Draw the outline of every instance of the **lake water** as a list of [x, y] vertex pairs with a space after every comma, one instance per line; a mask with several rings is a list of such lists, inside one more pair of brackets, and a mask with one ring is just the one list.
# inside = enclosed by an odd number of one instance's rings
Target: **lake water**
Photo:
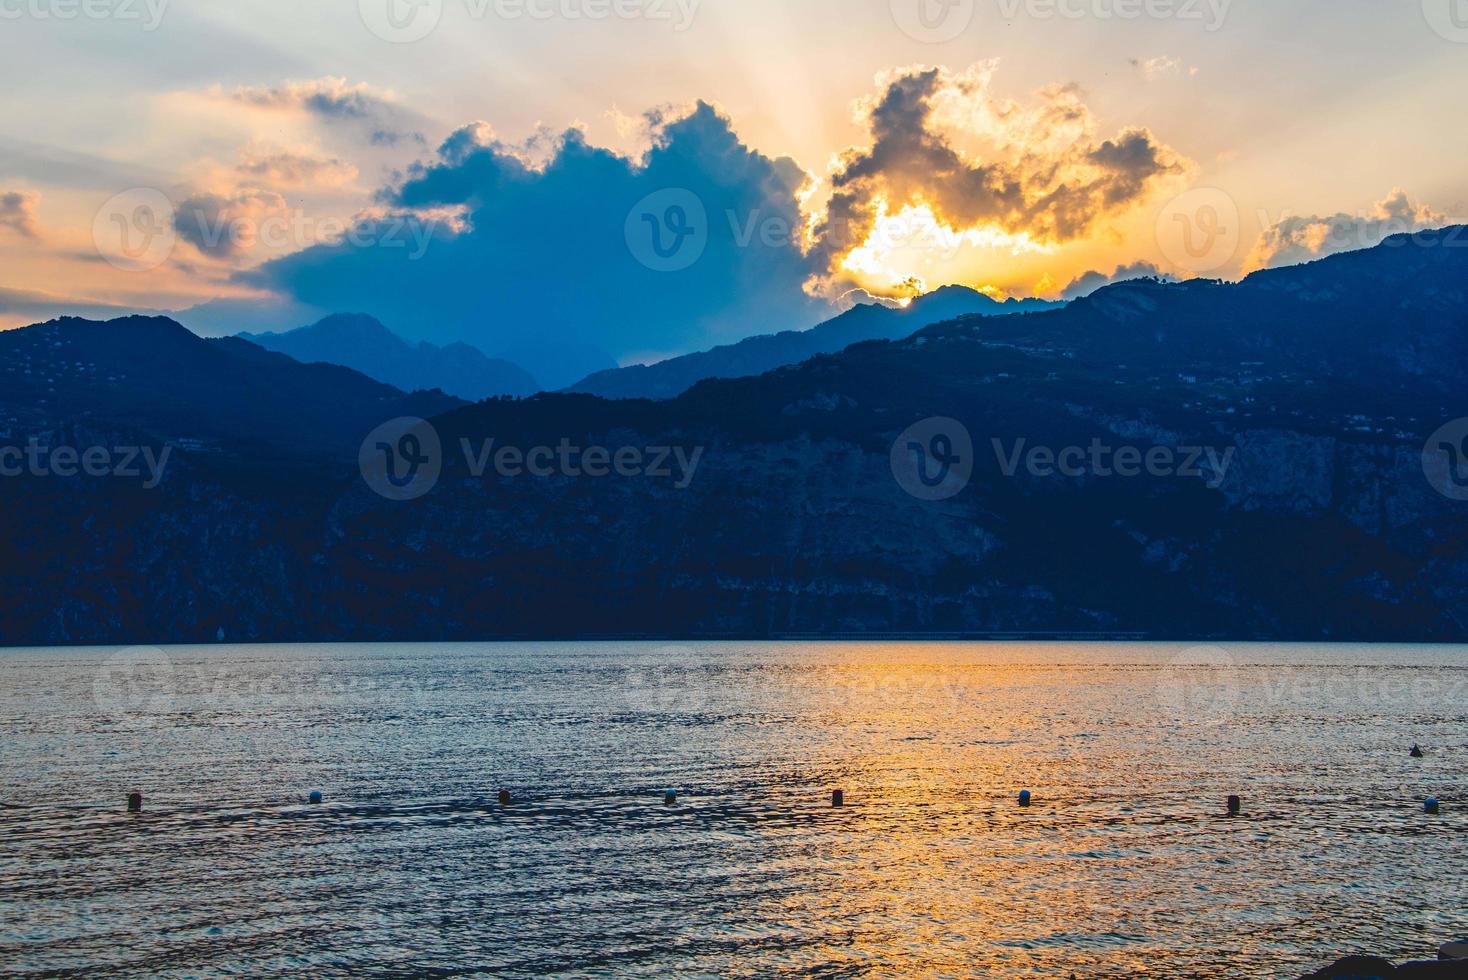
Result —
[[[1442, 942], [1468, 933], [1463, 873], [1468, 852], [1468, 652], [1453, 648], [1039, 644], [732, 643], [329, 646], [0, 651], [0, 973], [94, 970], [112, 975], [435, 973], [766, 976], [771, 974], [1140, 977], [1294, 977], [1354, 950], [1429, 959]], [[124, 796], [135, 786], [147, 797], [143, 814], [127, 815]], [[1241, 818], [1223, 815], [1229, 793], [1245, 798]], [[1440, 816], [1422, 812], [1427, 794], [1444, 801]]]

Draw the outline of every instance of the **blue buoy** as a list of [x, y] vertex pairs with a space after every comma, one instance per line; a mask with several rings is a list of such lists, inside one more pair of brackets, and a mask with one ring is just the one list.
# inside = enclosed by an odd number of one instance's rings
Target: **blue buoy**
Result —
[[670, 789], [665, 790], [664, 797], [665, 805], [673, 805], [677, 803], [677, 794], [676, 789]]
[[1021, 807], [1030, 807], [1032, 799], [1031, 792], [1027, 790], [1023, 790], [1019, 794], [1018, 802]]
[[1424, 809], [1427, 814], [1436, 814], [1440, 813], [1440, 801], [1435, 797], [1428, 797], [1424, 804]]
[[323, 794], [318, 790], [312, 790], [309, 794], [308, 799], [310, 804], [321, 804], [323, 800]]

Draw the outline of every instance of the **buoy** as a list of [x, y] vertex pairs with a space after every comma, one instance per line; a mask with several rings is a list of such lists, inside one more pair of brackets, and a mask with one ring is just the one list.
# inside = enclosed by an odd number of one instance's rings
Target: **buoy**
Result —
[[127, 798], [127, 811], [133, 813], [141, 812], [143, 799], [141, 791], [133, 790]]
[[1438, 955], [1440, 960], [1463, 960], [1468, 959], [1468, 937], [1454, 942], [1450, 942], [1441, 947]]
[[310, 804], [320, 804], [323, 800], [323, 794], [318, 790], [311, 790], [308, 796], [308, 800]]
[[1230, 795], [1227, 800], [1227, 811], [1230, 816], [1237, 816], [1241, 814], [1242, 806], [1241, 797], [1237, 795]]
[[1409, 755], [1413, 758], [1424, 758], [1425, 754], [1418, 744], [1414, 744]]
[[508, 806], [511, 802], [511, 793], [507, 790], [501, 789], [498, 794], [498, 801], [500, 806]]
[[673, 789], [666, 789], [664, 796], [665, 805], [673, 805], [677, 803], [677, 792]]
[[1440, 813], [1440, 801], [1435, 797], [1428, 797], [1424, 804], [1424, 811], [1429, 814], [1436, 814]]
[[1030, 807], [1032, 799], [1031, 792], [1027, 790], [1024, 790], [1019, 793], [1018, 802], [1021, 807]]
[[837, 789], [832, 791], [831, 803], [832, 807], [840, 808], [844, 806], [844, 791], [840, 789]]

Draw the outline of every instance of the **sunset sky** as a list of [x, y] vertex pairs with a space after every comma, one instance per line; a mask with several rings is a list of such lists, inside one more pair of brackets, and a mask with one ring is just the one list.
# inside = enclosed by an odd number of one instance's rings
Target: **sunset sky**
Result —
[[[361, 308], [416, 339], [467, 340], [495, 354], [556, 339], [630, 363], [816, 322], [867, 292], [896, 298], [953, 281], [1005, 295], [1059, 297], [1106, 280], [1118, 270], [1224, 277], [1376, 241], [1384, 232], [1450, 222], [1468, 213], [1468, 137], [1458, 99], [1468, 86], [1468, 32], [1439, 0], [1154, 0], [1169, 16], [1122, 16], [1142, 0], [957, 0], [924, 22], [909, 0], [466, 0], [258, 0], [233, 4], [187, 0], [0, 0], [0, 40], [8, 98], [0, 106], [0, 326], [15, 326], [69, 311], [100, 317], [124, 309], [183, 311], [220, 299], [183, 320], [199, 331], [294, 328], [312, 313]], [[710, 243], [691, 269], [649, 269], [629, 247], [631, 210], [665, 190], [691, 190], [708, 211]], [[129, 265], [106, 255], [141, 200], [162, 202], [166, 249]], [[403, 224], [401, 247], [382, 248], [383, 224], [366, 243], [311, 248], [363, 212]], [[1223, 237], [1206, 256], [1180, 236]], [[245, 229], [239, 238], [208, 236], [208, 227]]]

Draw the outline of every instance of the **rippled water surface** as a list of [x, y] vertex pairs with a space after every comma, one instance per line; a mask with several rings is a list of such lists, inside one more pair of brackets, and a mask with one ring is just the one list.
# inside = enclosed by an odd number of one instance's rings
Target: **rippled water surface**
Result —
[[[221, 647], [156, 650], [0, 651], [0, 768], [0, 974], [93, 970], [112, 975], [439, 973], [767, 976], [771, 974], [1140, 977], [1292, 977], [1356, 949], [1411, 959], [1468, 930], [1463, 873], [1468, 853], [1468, 654], [1443, 648], [1005, 644], [768, 644]], [[135, 786], [146, 796], [143, 814], [127, 815], [124, 797]], [[1229, 793], [1244, 796], [1242, 817], [1223, 815]], [[1425, 795], [1444, 801], [1440, 816], [1423, 813]], [[1013, 802], [1022, 788], [1035, 793], [1029, 810]]]

